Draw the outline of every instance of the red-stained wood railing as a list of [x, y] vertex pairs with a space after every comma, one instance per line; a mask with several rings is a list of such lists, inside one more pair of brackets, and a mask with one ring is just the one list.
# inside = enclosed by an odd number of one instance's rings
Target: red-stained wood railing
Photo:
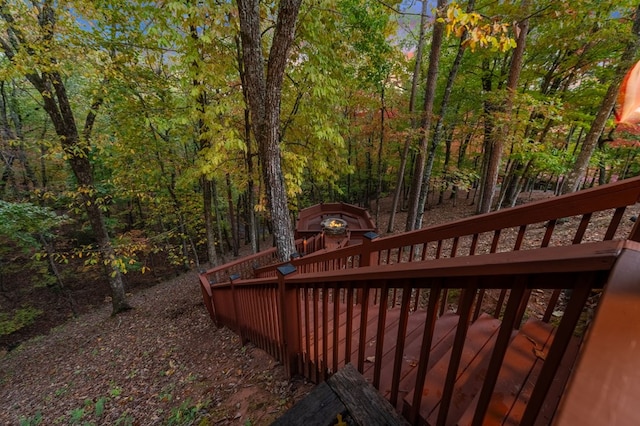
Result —
[[[640, 198], [640, 177], [607, 186], [390, 237], [365, 239], [362, 243], [331, 251], [321, 250], [279, 266], [278, 273], [262, 278], [234, 278], [225, 283], [212, 284], [201, 274], [202, 293], [209, 312], [219, 325], [226, 325], [238, 332], [244, 341], [250, 340], [283, 363], [287, 374], [302, 373], [314, 381], [320, 381], [350, 361], [399, 407], [403, 408], [408, 419], [415, 424], [419, 420], [423, 382], [431, 365], [429, 349], [435, 340], [437, 319], [446, 317], [451, 309], [455, 310], [458, 318], [436, 424], [444, 423], [449, 411], [462, 350], [469, 327], [486, 312], [502, 320], [483, 386], [478, 396], [472, 418], [482, 419], [487, 411], [512, 331], [520, 327], [524, 318], [537, 315], [544, 322], [553, 321], [557, 328], [551, 345], [544, 354], [544, 364], [524, 410], [524, 419], [529, 423], [552, 396], [558, 400], [563, 391], [553, 390], [553, 378], [559, 371], [572, 335], [584, 333], [578, 326], [591, 290], [603, 288], [610, 277], [625, 277], [625, 270], [615, 270], [615, 262], [623, 251], [639, 251], [640, 227], [629, 220]], [[415, 341], [415, 333], [420, 336], [422, 351], [411, 374], [405, 372], [402, 357], [409, 341]], [[542, 312], [526, 309], [533, 291], [545, 293], [545, 308]], [[573, 226], [572, 238], [565, 240], [555, 238], [554, 229]], [[402, 395], [400, 381], [410, 376], [412, 392]], [[561, 292], [572, 296], [558, 308]], [[396, 328], [389, 332], [387, 322], [394, 322]], [[408, 331], [417, 321], [421, 329]]]
[[[448, 303], [447, 310], [452, 309], [459, 315], [436, 424], [445, 424], [454, 392], [455, 379], [460, 373], [459, 367], [466, 335], [478, 304], [481, 311], [502, 319], [483, 385], [478, 395], [473, 415], [480, 419], [485, 416], [513, 330], [519, 328], [525, 317], [533, 317], [535, 313], [524, 310], [534, 289], [571, 291], [571, 297], [554, 318], [557, 328], [552, 344], [544, 350], [541, 372], [533, 386], [523, 419], [534, 419], [548, 401], [554, 378], [563, 373], [560, 368], [573, 335], [585, 335], [579, 320], [592, 289], [603, 289], [610, 276], [624, 275], [624, 271], [615, 271], [616, 261], [624, 251], [640, 249], [637, 243], [621, 241], [607, 241], [577, 245], [469, 257], [374, 266], [366, 268], [303, 274], [293, 273], [293, 266], [281, 267], [278, 278], [255, 279], [213, 287], [218, 319], [238, 332], [244, 341], [250, 340], [283, 363], [288, 374], [300, 373], [318, 383], [348, 363], [353, 363], [395, 406], [404, 406], [404, 413], [412, 423], [418, 422], [425, 378], [432, 362], [428, 348], [432, 347], [437, 320], [441, 316], [439, 307], [446, 291], [458, 293], [456, 300]], [[420, 351], [412, 370], [408, 373], [405, 358], [408, 346], [416, 338], [420, 339]], [[493, 298], [479, 298], [480, 292], [494, 293], [504, 288], [510, 289], [503, 306], [498, 306]], [[548, 294], [545, 303], [553, 303]]]
[[[294, 260], [294, 264], [301, 273], [363, 266], [409, 262], [421, 260], [466, 256], [531, 249], [550, 246], [565, 246], [590, 241], [599, 241], [615, 239], [627, 239], [640, 242], [640, 228], [637, 221], [632, 228], [630, 218], [638, 215], [639, 208], [628, 209], [640, 201], [640, 177], [638, 177], [587, 190], [451, 222], [401, 234], [378, 238], [371, 234], [364, 241], [362, 247], [352, 246], [329, 252], [320, 252]], [[573, 237], [566, 240], [567, 229], [573, 230]], [[562, 237], [556, 237], [555, 230], [563, 228]]]
[[561, 414], [557, 420], [557, 424], [563, 426], [574, 425], [628, 424], [632, 425], [640, 424], [640, 411], [637, 405], [629, 401], [629, 395], [640, 395], [640, 346], [636, 337], [640, 335], [640, 258], [640, 249], [626, 251], [620, 255], [606, 289], [598, 306], [597, 314], [590, 327], [589, 336], [582, 349], [577, 368], [569, 383], [561, 408]]
[[[276, 249], [272, 247], [257, 253], [237, 259], [201, 272], [201, 282], [212, 284], [229, 282], [231, 278], [236, 279], [246, 279], [255, 277], [255, 271], [270, 265], [274, 267], [270, 268], [275, 271], [275, 266], [279, 265], [277, 257]], [[296, 249], [299, 253], [312, 253], [324, 249], [324, 234], [320, 233], [311, 237], [299, 239], [295, 241]], [[274, 272], [269, 276], [275, 276]]]

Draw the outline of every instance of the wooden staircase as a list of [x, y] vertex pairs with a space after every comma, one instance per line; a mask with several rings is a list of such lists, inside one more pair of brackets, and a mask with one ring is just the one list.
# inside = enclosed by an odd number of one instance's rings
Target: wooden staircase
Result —
[[[491, 315], [484, 313], [469, 325], [459, 360], [453, 390], [454, 396], [446, 408], [442, 411], [442, 396], [454, 349], [454, 344], [460, 316], [449, 310], [435, 321], [428, 364], [416, 423], [426, 425], [471, 425], [473, 417], [502, 322]], [[530, 319], [518, 330], [512, 330], [509, 342], [484, 422], [488, 424], [520, 424], [527, 403], [554, 338], [555, 327], [536, 319]], [[393, 374], [398, 332], [401, 320], [401, 308], [386, 310], [386, 319], [383, 333], [377, 333], [378, 317], [371, 314], [366, 322], [366, 335], [370, 336], [365, 343], [363, 376], [370, 383], [375, 383], [376, 339], [380, 336], [386, 336], [382, 345], [378, 383], [379, 392], [388, 400], [392, 400]], [[327, 336], [314, 333], [311, 319], [309, 335], [302, 338], [310, 344], [302, 356], [307, 362], [307, 376], [319, 382], [324, 370], [329, 374], [338, 354], [344, 353], [346, 341], [346, 306], [341, 305], [336, 327], [333, 322], [335, 315], [329, 304]], [[407, 318], [405, 343], [400, 370], [398, 392], [395, 402], [396, 409], [407, 418], [411, 418], [415, 387], [427, 312], [422, 309], [411, 313]], [[547, 424], [553, 417], [578, 352], [580, 339], [573, 338], [538, 417], [539, 424]], [[362, 310], [356, 307], [353, 311], [353, 321], [360, 322]], [[351, 350], [351, 362], [359, 360], [359, 346]], [[340, 336], [338, 347], [334, 349], [334, 332]], [[352, 331], [352, 341], [357, 340], [360, 330]], [[342, 358], [338, 363], [344, 366], [347, 361]], [[315, 312], [320, 318], [323, 312]]]
[[[412, 232], [381, 238], [369, 231], [361, 235], [362, 241], [327, 250], [322, 233], [296, 242], [303, 255], [284, 264], [275, 262], [273, 249], [201, 273], [200, 280], [205, 307], [217, 325], [229, 327], [240, 335], [242, 342], [251, 341], [280, 361], [289, 377], [299, 373], [319, 384], [349, 363], [412, 424], [444, 425], [497, 424], [571, 424], [576, 417], [584, 424], [607, 424], [613, 406], [618, 418], [640, 420], [640, 411], [608, 396], [591, 378], [640, 394], [640, 379], [629, 381], [640, 368], [640, 346], [629, 346], [636, 336], [627, 336], [625, 329], [635, 330], [640, 322], [640, 226], [629, 219], [640, 211], [640, 177], [605, 186]], [[573, 227], [573, 237], [556, 238], [557, 227]], [[530, 309], [532, 300], [542, 309]]]

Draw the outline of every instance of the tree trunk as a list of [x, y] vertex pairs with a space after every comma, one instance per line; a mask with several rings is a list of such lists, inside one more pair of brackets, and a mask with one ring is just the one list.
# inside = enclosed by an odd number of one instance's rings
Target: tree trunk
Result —
[[[30, 73], [25, 76], [40, 94], [44, 109], [50, 117], [75, 177], [84, 206], [102, 258], [107, 265], [107, 274], [112, 296], [112, 314], [116, 314], [131, 308], [127, 301], [121, 272], [116, 261], [116, 254], [113, 248], [100, 206], [97, 201], [92, 168], [89, 160], [88, 143], [81, 143], [76, 123], [63, 81], [57, 71]], [[0, 37], [0, 45], [9, 60], [13, 60], [17, 54], [16, 49], [28, 42], [8, 11], [3, 11], [2, 17], [8, 24], [8, 31], [11, 42]], [[55, 13], [50, 2], [45, 2], [39, 10], [39, 24], [44, 39], [48, 41], [54, 39]], [[90, 109], [86, 119], [86, 128], [90, 129], [95, 117], [96, 110]]]
[[[424, 172], [428, 147], [428, 137], [431, 124], [432, 114], [436, 88], [441, 47], [445, 28], [444, 23], [436, 20], [434, 24], [425, 92], [424, 106], [420, 125], [421, 129], [420, 145], [415, 165], [411, 186], [409, 201], [407, 220], [405, 229], [408, 231], [416, 229], [418, 216], [418, 207]], [[445, 12], [446, 0], [438, 0], [437, 5], [437, 15], [440, 16]]]
[[[440, 113], [435, 127], [434, 134], [422, 180], [415, 227], [417, 229], [421, 228], [423, 219], [426, 201], [429, 190], [429, 184], [435, 159], [437, 149], [441, 142], [443, 134], [444, 122], [444, 117], [448, 108], [453, 85], [456, 77], [464, 54], [465, 48], [464, 43], [467, 37], [466, 30], [461, 37], [456, 56], [452, 65], [448, 76], [440, 109]], [[467, 7], [467, 13], [471, 13], [475, 5], [475, 0], [469, 0]]]
[[[409, 104], [409, 114], [411, 118], [411, 128], [414, 129], [417, 127], [414, 116], [415, 112], [415, 105], [420, 77], [427, 21], [428, 1], [424, 0], [422, 2], [420, 28], [419, 33], [418, 44], [416, 49], [414, 70], [412, 78], [412, 83]], [[395, 190], [387, 231], [389, 233], [393, 232], [396, 213], [403, 188], [404, 177], [411, 144], [411, 136], [408, 136], [405, 141], [397, 177]]]
[[632, 40], [628, 42], [620, 62], [616, 68], [615, 74], [605, 96], [586, 136], [572, 169], [564, 179], [560, 193], [565, 194], [577, 191], [586, 175], [589, 161], [597, 145], [599, 139], [604, 129], [606, 122], [610, 115], [615, 104], [620, 86], [623, 79], [628, 70], [633, 64], [640, 45], [640, 5], [638, 5], [635, 12], [634, 20], [632, 30]]
[[231, 243], [233, 255], [237, 257], [239, 252], [239, 239], [237, 230], [235, 213], [234, 208], [231, 183], [229, 174], [226, 175], [227, 192], [228, 216], [230, 221], [231, 239]]
[[[197, 93], [196, 108], [198, 114], [197, 127], [198, 148], [201, 151], [211, 147], [212, 142], [207, 135], [209, 129], [205, 119], [206, 110], [209, 103], [207, 94], [202, 85], [200, 62], [198, 61], [202, 59], [202, 53], [198, 46], [200, 37], [197, 29], [194, 25], [190, 25], [190, 36], [199, 59], [195, 59], [191, 62], [192, 80], [192, 85]], [[217, 254], [215, 244], [215, 236], [212, 211], [212, 184], [211, 179], [206, 176], [201, 176], [201, 183], [203, 191], [202, 200], [207, 250], [207, 261], [211, 267], [217, 266], [218, 262]], [[197, 260], [197, 254], [195, 256]]]
[[[500, 134], [496, 137], [493, 137], [488, 160], [479, 213], [490, 212], [497, 184], [503, 149], [503, 143], [510, 131], [508, 124], [503, 124], [499, 130]], [[507, 93], [504, 105], [502, 109], [505, 117], [510, 115], [513, 108], [513, 103], [518, 82], [524, 59], [524, 54], [529, 26], [529, 19], [526, 18], [517, 24], [519, 31], [517, 42], [511, 61], [508, 80], [506, 89]], [[528, 0], [522, 1], [522, 8], [526, 17], [528, 9]]]
[[296, 22], [301, 0], [283, 0], [279, 3], [277, 20], [273, 35], [265, 73], [265, 58], [262, 48], [260, 21], [260, 2], [256, 0], [237, 0], [242, 46], [242, 55], [253, 133], [258, 145], [258, 150], [262, 163], [262, 169], [267, 197], [270, 209], [275, 241], [278, 257], [282, 261], [288, 260], [295, 251], [292, 223], [288, 207], [288, 200], [281, 165], [280, 142], [280, 105], [282, 84], [288, 53], [293, 41]]
[[245, 75], [242, 59], [242, 52], [240, 39], [237, 36], [235, 39], [238, 67], [242, 84], [243, 98], [246, 106], [244, 110], [244, 136], [247, 149], [246, 154], [246, 162], [248, 180], [247, 187], [248, 198], [247, 198], [251, 237], [252, 251], [255, 255], [259, 250], [259, 237], [258, 226], [254, 207], [255, 205], [255, 187], [253, 178], [254, 172], [253, 158], [254, 154], [252, 149], [251, 134], [251, 125], [249, 105]]
[[376, 193], [376, 204], [375, 219], [376, 223], [379, 223], [380, 207], [380, 198], [382, 193], [383, 171], [383, 150], [385, 131], [385, 116], [386, 112], [384, 84], [383, 83], [381, 91], [380, 126], [380, 133], [378, 151], [377, 167], [378, 179]]
[[216, 184], [215, 180], [211, 180], [211, 186], [213, 201], [213, 205], [215, 213], [219, 246], [222, 258], [224, 259], [226, 252], [224, 248], [223, 239], [224, 241], [224, 236], [222, 226], [222, 219], [218, 202], [218, 196]]
[[218, 266], [218, 258], [215, 243], [215, 234], [212, 208], [213, 202], [212, 181], [203, 176], [201, 178], [203, 189], [203, 202], [205, 222], [205, 227], [207, 242], [207, 256], [210, 267]]

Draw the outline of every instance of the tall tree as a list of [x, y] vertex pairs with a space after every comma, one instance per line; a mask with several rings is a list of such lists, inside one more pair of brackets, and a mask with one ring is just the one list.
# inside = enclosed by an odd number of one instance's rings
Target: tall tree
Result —
[[565, 178], [562, 184], [561, 193], [565, 194], [573, 192], [579, 189], [581, 183], [585, 178], [590, 159], [596, 147], [615, 104], [620, 86], [625, 74], [636, 60], [637, 54], [640, 48], [640, 3], [635, 9], [632, 32], [628, 40], [620, 61], [615, 68], [615, 72], [605, 96], [586, 136], [581, 149], [573, 165], [572, 169]]
[[[418, 89], [422, 66], [422, 59], [424, 46], [427, 21], [428, 1], [422, 0], [420, 25], [418, 39], [415, 56], [415, 61], [412, 80], [408, 110], [412, 123], [412, 129], [417, 127], [414, 116], [416, 99], [417, 99]], [[392, 205], [387, 231], [389, 233], [393, 231], [396, 211], [397, 211], [401, 193], [402, 193], [407, 161], [409, 156], [409, 151], [411, 147], [411, 137], [407, 137], [405, 141], [404, 147], [401, 155]]]
[[108, 279], [111, 290], [113, 315], [131, 308], [126, 299], [122, 276], [104, 219], [100, 204], [97, 200], [92, 166], [89, 159], [89, 147], [87, 139], [91, 133], [98, 109], [102, 102], [99, 98], [93, 101], [86, 116], [83, 133], [84, 141], [80, 136], [60, 65], [56, 55], [61, 47], [56, 39], [55, 29], [58, 22], [56, 14], [55, 3], [51, 0], [44, 0], [39, 2], [33, 2], [33, 9], [22, 8], [20, 11], [12, 10], [5, 1], [0, 4], [0, 15], [4, 28], [5, 35], [0, 38], [0, 46], [7, 57], [17, 69], [22, 70], [24, 76], [40, 94], [43, 108], [50, 118], [77, 182], [79, 192], [100, 252], [108, 270]]
[[[529, 8], [529, 0], [523, 0], [522, 4], [522, 8], [525, 18], [518, 22], [517, 27], [517, 43], [512, 55], [506, 89], [506, 96], [504, 104], [499, 108], [501, 113], [506, 117], [510, 116], [512, 111], [515, 94], [523, 64], [527, 37], [529, 26], [528, 10]], [[478, 210], [478, 213], [485, 213], [490, 211], [494, 197], [497, 183], [499, 170], [502, 158], [504, 141], [510, 131], [510, 127], [505, 122], [495, 130], [501, 133], [496, 137], [492, 137], [492, 143], [488, 152], [489, 158], [482, 188], [482, 195]]]
[[435, 97], [441, 47], [444, 34], [445, 24], [439, 20], [437, 18], [443, 16], [446, 4], [446, 0], [438, 0], [437, 5], [438, 10], [432, 36], [431, 48], [429, 58], [429, 63], [423, 108], [420, 123], [420, 141], [410, 191], [406, 229], [408, 231], [415, 229], [418, 224], [418, 209], [423, 176], [426, 162], [433, 107]]
[[[429, 184], [437, 150], [443, 137], [443, 133], [445, 115], [449, 106], [449, 102], [453, 85], [459, 69], [464, 53], [467, 40], [468, 31], [465, 29], [460, 37], [460, 41], [457, 53], [449, 72], [442, 99], [440, 106], [440, 113], [437, 120], [429, 150], [422, 182], [422, 187], [418, 204], [418, 215], [416, 219], [416, 228], [421, 228], [427, 196], [429, 191]], [[469, 0], [467, 6], [467, 13], [471, 13], [475, 6], [475, 0]]]
[[285, 261], [295, 252], [292, 223], [288, 207], [288, 199], [282, 172], [280, 144], [280, 107], [282, 84], [289, 51], [293, 42], [297, 17], [302, 0], [281, 0], [279, 4], [276, 24], [273, 32], [270, 50], [267, 57], [263, 49], [260, 3], [258, 0], [237, 0], [242, 46], [242, 57], [252, 122], [253, 133], [258, 145], [266, 191], [270, 209], [275, 242], [279, 259]]

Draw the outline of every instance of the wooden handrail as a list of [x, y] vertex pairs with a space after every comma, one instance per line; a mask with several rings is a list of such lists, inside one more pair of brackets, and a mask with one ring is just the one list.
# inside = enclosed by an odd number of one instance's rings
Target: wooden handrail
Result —
[[[410, 232], [374, 239], [368, 247], [357, 245], [327, 252], [320, 252], [297, 259], [293, 263], [301, 272], [322, 271], [332, 269], [346, 269], [359, 266], [362, 250], [376, 254], [378, 264], [409, 262], [418, 260], [477, 255], [501, 251], [515, 251], [552, 245], [563, 246], [578, 244], [589, 238], [603, 240], [613, 239], [627, 207], [640, 202], [640, 176], [607, 185], [545, 200], [528, 203], [524, 205], [463, 219]], [[572, 239], [553, 241], [553, 233], [559, 222], [575, 216], [575, 233]], [[600, 236], [587, 234], [590, 223], [598, 214], [605, 214], [612, 210], [604, 233]], [[638, 220], [629, 235], [619, 235], [620, 239], [640, 240], [640, 229]], [[501, 243], [510, 232], [516, 244], [501, 248]], [[487, 244], [483, 250], [479, 245], [483, 237]]]
[[575, 371], [567, 387], [567, 391], [562, 403], [557, 425], [580, 425], [622, 424], [635, 425], [640, 423], [640, 412], [635, 404], [629, 399], [640, 392], [640, 346], [637, 341], [640, 331], [640, 245], [636, 243], [635, 250], [627, 250], [621, 255], [611, 276], [598, 307], [598, 311], [590, 328], [589, 337], [584, 345]]
[[[575, 293], [564, 309], [565, 313], [560, 321], [558, 335], [548, 350], [546, 369], [532, 395], [533, 404], [541, 404], [564, 355], [568, 337], [561, 337], [560, 333], [570, 337], [574, 333], [587, 297], [593, 289], [602, 289], [623, 253], [633, 251], [640, 254], [640, 244], [628, 241], [603, 241], [563, 247], [552, 247], [534, 250], [417, 262], [302, 274], [291, 273], [285, 277], [241, 280], [233, 285], [238, 308], [231, 319], [230, 303], [222, 301], [229, 296], [230, 284], [212, 285], [213, 300], [220, 294], [223, 306], [215, 310], [229, 320], [228, 326], [241, 330], [241, 334], [282, 362], [288, 374], [305, 373], [310, 380], [322, 381], [333, 371], [350, 361], [355, 363], [361, 372], [374, 371], [374, 385], [381, 385], [381, 372], [378, 362], [383, 352], [386, 312], [397, 303], [402, 306], [401, 323], [417, 309], [407, 307], [417, 305], [418, 311], [428, 309], [426, 304], [419, 305], [412, 299], [426, 296], [428, 301], [440, 300], [443, 289], [466, 289], [465, 304], [467, 311], [475, 304], [485, 303], [476, 290], [511, 288], [511, 294], [507, 297], [505, 310], [490, 303], [483, 310], [503, 319], [504, 328], [495, 346], [503, 349], [495, 351], [493, 364], [499, 367], [511, 329], [520, 327], [522, 315], [518, 315], [518, 307], [526, 305], [532, 289], [566, 289]], [[372, 350], [375, 355], [369, 363], [365, 363], [365, 345], [370, 337], [362, 320], [352, 321], [346, 332], [349, 336], [359, 329], [359, 336], [349, 345], [341, 343], [346, 336], [338, 334], [334, 325], [340, 316], [335, 309], [341, 304], [348, 303], [347, 315], [352, 319], [356, 310], [353, 303], [359, 290], [364, 290], [364, 299], [357, 309], [363, 319], [368, 317], [367, 311], [376, 313], [378, 320], [376, 346]], [[392, 384], [398, 381], [402, 351], [398, 348], [393, 375]], [[480, 397], [486, 405], [478, 410], [485, 410], [493, 388], [489, 384]], [[493, 366], [487, 379], [495, 382], [499, 369]], [[401, 326], [398, 336], [387, 336], [399, 342], [405, 340]], [[459, 343], [454, 349], [454, 356], [463, 349]], [[455, 377], [455, 363], [447, 376]], [[461, 320], [458, 327], [467, 327], [469, 322]], [[430, 313], [438, 305], [429, 304]], [[474, 289], [472, 293], [468, 291], [471, 281]], [[427, 314], [425, 329], [430, 327]], [[286, 348], [296, 348], [294, 353]]]

